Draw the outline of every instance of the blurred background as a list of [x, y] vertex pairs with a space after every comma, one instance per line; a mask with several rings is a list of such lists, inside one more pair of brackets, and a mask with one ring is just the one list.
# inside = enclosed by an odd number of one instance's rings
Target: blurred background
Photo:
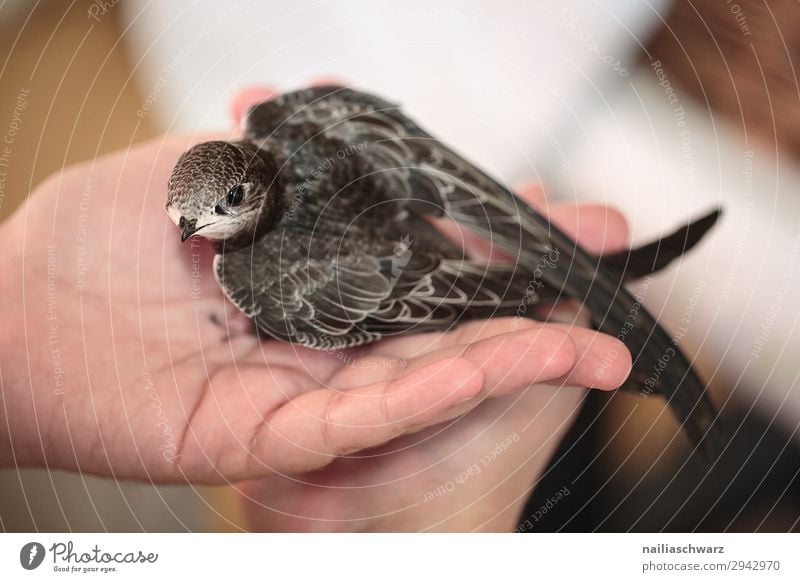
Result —
[[[509, 183], [532, 178], [540, 180], [552, 199], [606, 202], [626, 211], [636, 241], [646, 240], [719, 203], [725, 210], [722, 224], [699, 250], [655, 278], [643, 301], [673, 331], [681, 330], [682, 344], [696, 359], [735, 441], [709, 473], [685, 462], [688, 451], [662, 401], [623, 394], [591, 394], [577, 423], [532, 496], [522, 522], [565, 485], [572, 495], [535, 523], [532, 531], [786, 531], [800, 528], [800, 380], [800, 284], [800, 85], [796, 73], [800, 57], [800, 6], [793, 0], [720, 2], [510, 1], [498, 8], [486, 2], [434, 0], [332, 2], [323, 0], [252, 2], [101, 0], [71, 2], [8, 0], [0, 6], [0, 127], [8, 147], [0, 160], [0, 221], [9, 215], [44, 177], [68, 164], [92, 158], [166, 132], [192, 132], [229, 126], [228, 102], [239, 89], [255, 84], [291, 89], [321, 77], [338, 78], [399, 101], [427, 127]], [[159, 487], [47, 470], [0, 470], [0, 527], [6, 531], [236, 531], [244, 525], [231, 493], [224, 488]]]

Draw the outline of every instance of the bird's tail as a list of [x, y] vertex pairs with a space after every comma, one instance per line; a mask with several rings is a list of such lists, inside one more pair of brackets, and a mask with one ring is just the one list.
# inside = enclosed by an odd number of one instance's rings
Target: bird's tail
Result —
[[[717, 411], [706, 393], [706, 388], [681, 350], [676, 339], [671, 337], [633, 295], [623, 287], [624, 282], [659, 270], [694, 246], [716, 221], [721, 213], [717, 210], [684, 226], [672, 234], [642, 247], [605, 257], [591, 257], [571, 239], [537, 213], [523, 207], [521, 213], [527, 225], [516, 231], [518, 237], [521, 229], [523, 249], [526, 243], [533, 247], [541, 241], [529, 233], [547, 232], [554, 249], [563, 254], [556, 269], [543, 269], [542, 273], [556, 292], [550, 295], [564, 294], [582, 302], [591, 314], [598, 329], [622, 340], [633, 355], [633, 370], [628, 388], [635, 386], [644, 397], [652, 393], [662, 394], [697, 452], [707, 462], [713, 462], [723, 450], [727, 438], [717, 419]], [[510, 236], [514, 229], [495, 223], [494, 227]]]
[[721, 209], [717, 209], [679, 228], [671, 234], [639, 247], [600, 257], [603, 266], [618, 274], [620, 278], [626, 281], [642, 277], [656, 272], [664, 268], [675, 259], [681, 256], [693, 248], [714, 225], [721, 216]]
[[584, 302], [595, 318], [595, 323], [600, 330], [622, 340], [633, 356], [633, 371], [627, 388], [637, 390], [644, 398], [655, 392], [662, 394], [696, 450], [706, 462], [713, 462], [723, 450], [726, 440], [718, 422], [716, 409], [707, 395], [705, 386], [680, 348], [677, 340], [671, 337], [652, 316], [629, 292], [621, 288], [613, 293], [604, 288], [597, 288], [587, 292]]
[[586, 277], [583, 271], [576, 269], [568, 275], [567, 285], [571, 286], [591, 312], [599, 329], [623, 341], [633, 356], [633, 370], [628, 388], [636, 388], [643, 397], [655, 392], [663, 394], [678, 421], [685, 431], [695, 449], [706, 462], [712, 462], [723, 450], [726, 440], [719, 423], [717, 411], [707, 395], [705, 387], [677, 343], [641, 304], [620, 284], [624, 281], [647, 275], [661, 269], [694, 246], [719, 218], [720, 211], [716, 210], [682, 227], [670, 235], [638, 248], [601, 258], [599, 267], [593, 277]]

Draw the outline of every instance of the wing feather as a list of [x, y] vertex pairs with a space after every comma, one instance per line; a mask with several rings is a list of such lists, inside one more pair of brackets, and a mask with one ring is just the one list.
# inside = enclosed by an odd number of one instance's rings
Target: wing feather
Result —
[[[542, 269], [542, 280], [555, 290], [562, 290], [585, 304], [600, 329], [615, 336], [625, 327], [627, 316], [639, 307], [635, 298], [622, 287], [622, 278], [579, 247], [572, 239], [519, 199], [509, 190], [431, 136], [402, 113], [397, 105], [373, 96], [346, 88], [333, 86], [307, 89], [287, 94], [255, 107], [248, 116], [246, 135], [257, 142], [280, 134], [280, 141], [296, 151], [319, 135], [351, 145], [365, 144], [376, 171], [377, 186], [387, 199], [407, 199], [410, 207], [419, 208], [421, 213], [444, 215], [466, 226], [507, 250], [528, 270], [535, 270], [542, 258], [556, 251], [559, 264], [553, 269]], [[637, 324], [625, 338], [638, 367], [648, 373], [668, 349], [676, 353], [671, 362], [669, 385], [663, 386], [679, 421], [683, 423], [691, 438], [711, 458], [721, 447], [719, 435], [714, 433], [715, 409], [705, 394], [705, 388], [686, 357], [674, 347], [673, 340], [644, 308], [638, 310]], [[418, 295], [380, 313], [409, 319], [416, 316], [415, 307], [430, 305]], [[433, 289], [433, 296], [441, 293], [432, 277], [418, 291]], [[439, 301], [438, 310], [449, 305]], [[430, 318], [436, 318], [435, 310], [431, 310]], [[455, 301], [464, 299], [456, 292]]]

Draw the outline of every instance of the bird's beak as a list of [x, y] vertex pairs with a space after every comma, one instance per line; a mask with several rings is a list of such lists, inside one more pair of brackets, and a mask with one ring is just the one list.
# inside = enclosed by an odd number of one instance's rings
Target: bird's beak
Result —
[[196, 226], [196, 220], [187, 220], [182, 216], [179, 223], [179, 227], [182, 229], [181, 234], [181, 242], [185, 242], [187, 239], [193, 235], [199, 230]]

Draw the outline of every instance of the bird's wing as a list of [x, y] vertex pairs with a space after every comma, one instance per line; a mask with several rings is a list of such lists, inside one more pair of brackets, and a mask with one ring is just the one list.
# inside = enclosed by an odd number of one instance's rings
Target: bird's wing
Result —
[[373, 96], [343, 87], [331, 86], [311, 88], [290, 93], [258, 105], [249, 112], [246, 135], [254, 141], [276, 139], [288, 145], [288, 151], [300, 150], [319, 136], [339, 140], [352, 146], [362, 145], [381, 181], [377, 184], [385, 196], [419, 202], [418, 208], [431, 208], [483, 235], [508, 251], [522, 267], [533, 270], [545, 256], [558, 256], [555, 268], [541, 269], [542, 281], [584, 303], [598, 328], [614, 336], [629, 328], [631, 314], [635, 314], [636, 324], [624, 337], [634, 357], [634, 366], [651, 378], [666, 354], [670, 355], [670, 365], [657, 376], [666, 396], [694, 444], [711, 459], [721, 450], [722, 438], [714, 421], [717, 413], [705, 393], [705, 387], [673, 340], [623, 286], [620, 276], [584, 251], [569, 237], [499, 183], [426, 132], [401, 112], [397, 105]]
[[[249, 111], [246, 124], [246, 138], [256, 141], [271, 139], [287, 144], [299, 152], [321, 138], [363, 148], [375, 173], [375, 179], [384, 195], [418, 202], [423, 214], [444, 215], [477, 231], [515, 255], [536, 259], [542, 255], [552, 256], [553, 249], [558, 246], [573, 278], [579, 269], [583, 276], [596, 281], [603, 273], [597, 273], [598, 261], [610, 268], [614, 275], [608, 283], [609, 289], [619, 287], [620, 281], [650, 274], [661, 269], [696, 245], [719, 217], [719, 210], [684, 226], [673, 234], [639, 248], [600, 258], [591, 256], [577, 248], [575, 243], [498, 182], [423, 129], [403, 113], [399, 105], [373, 95], [340, 86], [321, 86], [290, 92], [256, 105]], [[560, 287], [564, 283], [561, 276], [545, 277]]]
[[[432, 136], [404, 114], [396, 104], [356, 90], [335, 86], [325, 86], [305, 89], [285, 94], [255, 106], [248, 113], [245, 130], [247, 138], [256, 142], [266, 140], [283, 144], [290, 150], [287, 155], [313, 146], [315, 140], [334, 140], [351, 146], [369, 158], [372, 167], [376, 170], [375, 181], [382, 193], [395, 199], [405, 199], [425, 213], [443, 215], [466, 225], [517, 255], [522, 254], [521, 239], [527, 238], [524, 250], [528, 257], [546, 255], [553, 249], [548, 236], [549, 224], [506, 188]], [[526, 225], [518, 216], [531, 212], [539, 226], [530, 232], [534, 238], [519, 235]], [[566, 246], [575, 246], [568, 236], [559, 241]], [[595, 262], [590, 260], [582, 267], [591, 268]]]
[[[397, 247], [386, 253], [350, 251], [319, 259], [297, 257], [295, 252], [281, 253], [289, 247], [281, 238], [285, 235], [275, 232], [253, 246], [217, 254], [214, 264], [215, 276], [228, 299], [253, 320], [259, 329], [274, 337], [318, 349], [350, 347], [370, 342], [385, 336], [414, 331], [445, 330], [455, 325], [467, 306], [489, 316], [495, 311], [519, 305], [522, 296], [528, 293], [530, 302], [535, 303], [540, 299], [525, 289], [527, 278], [514, 289], [510, 282], [514, 276], [513, 265], [479, 265], [459, 259], [445, 259], [408, 248], [398, 254]], [[292, 240], [291, 248], [302, 247], [312, 242]]]
[[227, 297], [242, 311], [254, 321], [259, 329], [277, 338], [317, 348], [336, 348], [357, 345], [373, 339], [368, 332], [360, 333], [355, 327], [371, 313], [379, 309], [391, 292], [390, 281], [381, 272], [379, 263], [375, 258], [365, 254], [340, 255], [332, 259], [288, 259], [280, 255], [286, 249], [278, 240], [277, 253], [265, 254], [263, 245], [257, 245], [216, 255], [214, 263], [215, 276]]

